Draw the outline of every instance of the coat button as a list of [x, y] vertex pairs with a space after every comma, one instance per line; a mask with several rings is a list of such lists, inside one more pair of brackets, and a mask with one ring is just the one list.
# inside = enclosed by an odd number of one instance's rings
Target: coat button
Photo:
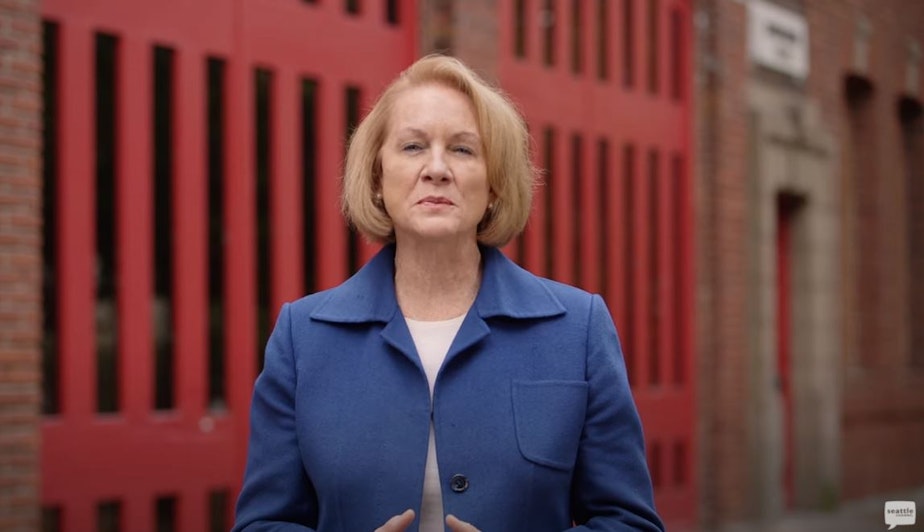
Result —
[[469, 482], [466, 476], [460, 474], [456, 474], [451, 477], [450, 482], [451, 490], [457, 493], [461, 493], [467, 490], [469, 486]]

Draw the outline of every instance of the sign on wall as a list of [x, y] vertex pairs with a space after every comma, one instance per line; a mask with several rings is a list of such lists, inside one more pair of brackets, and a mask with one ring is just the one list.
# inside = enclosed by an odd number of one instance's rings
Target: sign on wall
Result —
[[768, 68], [791, 76], [800, 80], [806, 79], [809, 72], [809, 37], [806, 19], [800, 14], [762, 0], [751, 0], [748, 4], [748, 14], [749, 22], [748, 39], [749, 55], [754, 62]]

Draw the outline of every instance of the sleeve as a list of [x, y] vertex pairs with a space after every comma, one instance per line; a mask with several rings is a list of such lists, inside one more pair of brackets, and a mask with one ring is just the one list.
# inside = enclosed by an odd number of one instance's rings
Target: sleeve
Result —
[[231, 532], [282, 531], [312, 531], [311, 526], [316, 526], [318, 510], [315, 490], [303, 467], [297, 442], [295, 410], [296, 375], [292, 343], [290, 306], [286, 304], [282, 308], [266, 348], [264, 368], [256, 382], [251, 406], [249, 446], [242, 490], [237, 500], [235, 524]]
[[572, 487], [572, 512], [576, 531], [663, 531], [664, 527], [654, 507], [653, 490], [647, 465], [641, 423], [629, 386], [625, 364], [613, 321], [601, 297], [595, 294], [591, 300], [587, 345], [587, 380], [589, 384], [588, 407], [576, 463]]

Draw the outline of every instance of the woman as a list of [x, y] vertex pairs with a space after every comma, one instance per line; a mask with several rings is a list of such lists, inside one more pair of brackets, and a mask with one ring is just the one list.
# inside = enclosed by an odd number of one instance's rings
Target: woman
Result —
[[351, 141], [345, 168], [343, 203], [345, 215], [367, 238], [387, 244], [364, 268], [340, 286], [285, 305], [266, 349], [265, 367], [254, 388], [248, 462], [234, 530], [402, 531], [407, 530], [497, 531], [624, 530], [663, 530], [654, 506], [639, 420], [631, 395], [615, 329], [601, 297], [534, 276], [512, 263], [497, 249], [522, 231], [530, 211], [534, 175], [525, 125], [511, 103], [456, 59], [432, 55], [413, 64], [382, 95]]

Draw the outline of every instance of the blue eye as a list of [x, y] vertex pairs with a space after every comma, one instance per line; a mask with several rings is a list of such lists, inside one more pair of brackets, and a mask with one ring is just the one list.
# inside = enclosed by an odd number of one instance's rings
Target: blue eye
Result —
[[467, 155], [474, 155], [474, 150], [466, 146], [457, 146], [452, 149], [457, 153], [459, 153]]
[[410, 152], [414, 152], [419, 151], [422, 149], [422, 145], [415, 143], [411, 143], [403, 146], [402, 147], [402, 151]]

